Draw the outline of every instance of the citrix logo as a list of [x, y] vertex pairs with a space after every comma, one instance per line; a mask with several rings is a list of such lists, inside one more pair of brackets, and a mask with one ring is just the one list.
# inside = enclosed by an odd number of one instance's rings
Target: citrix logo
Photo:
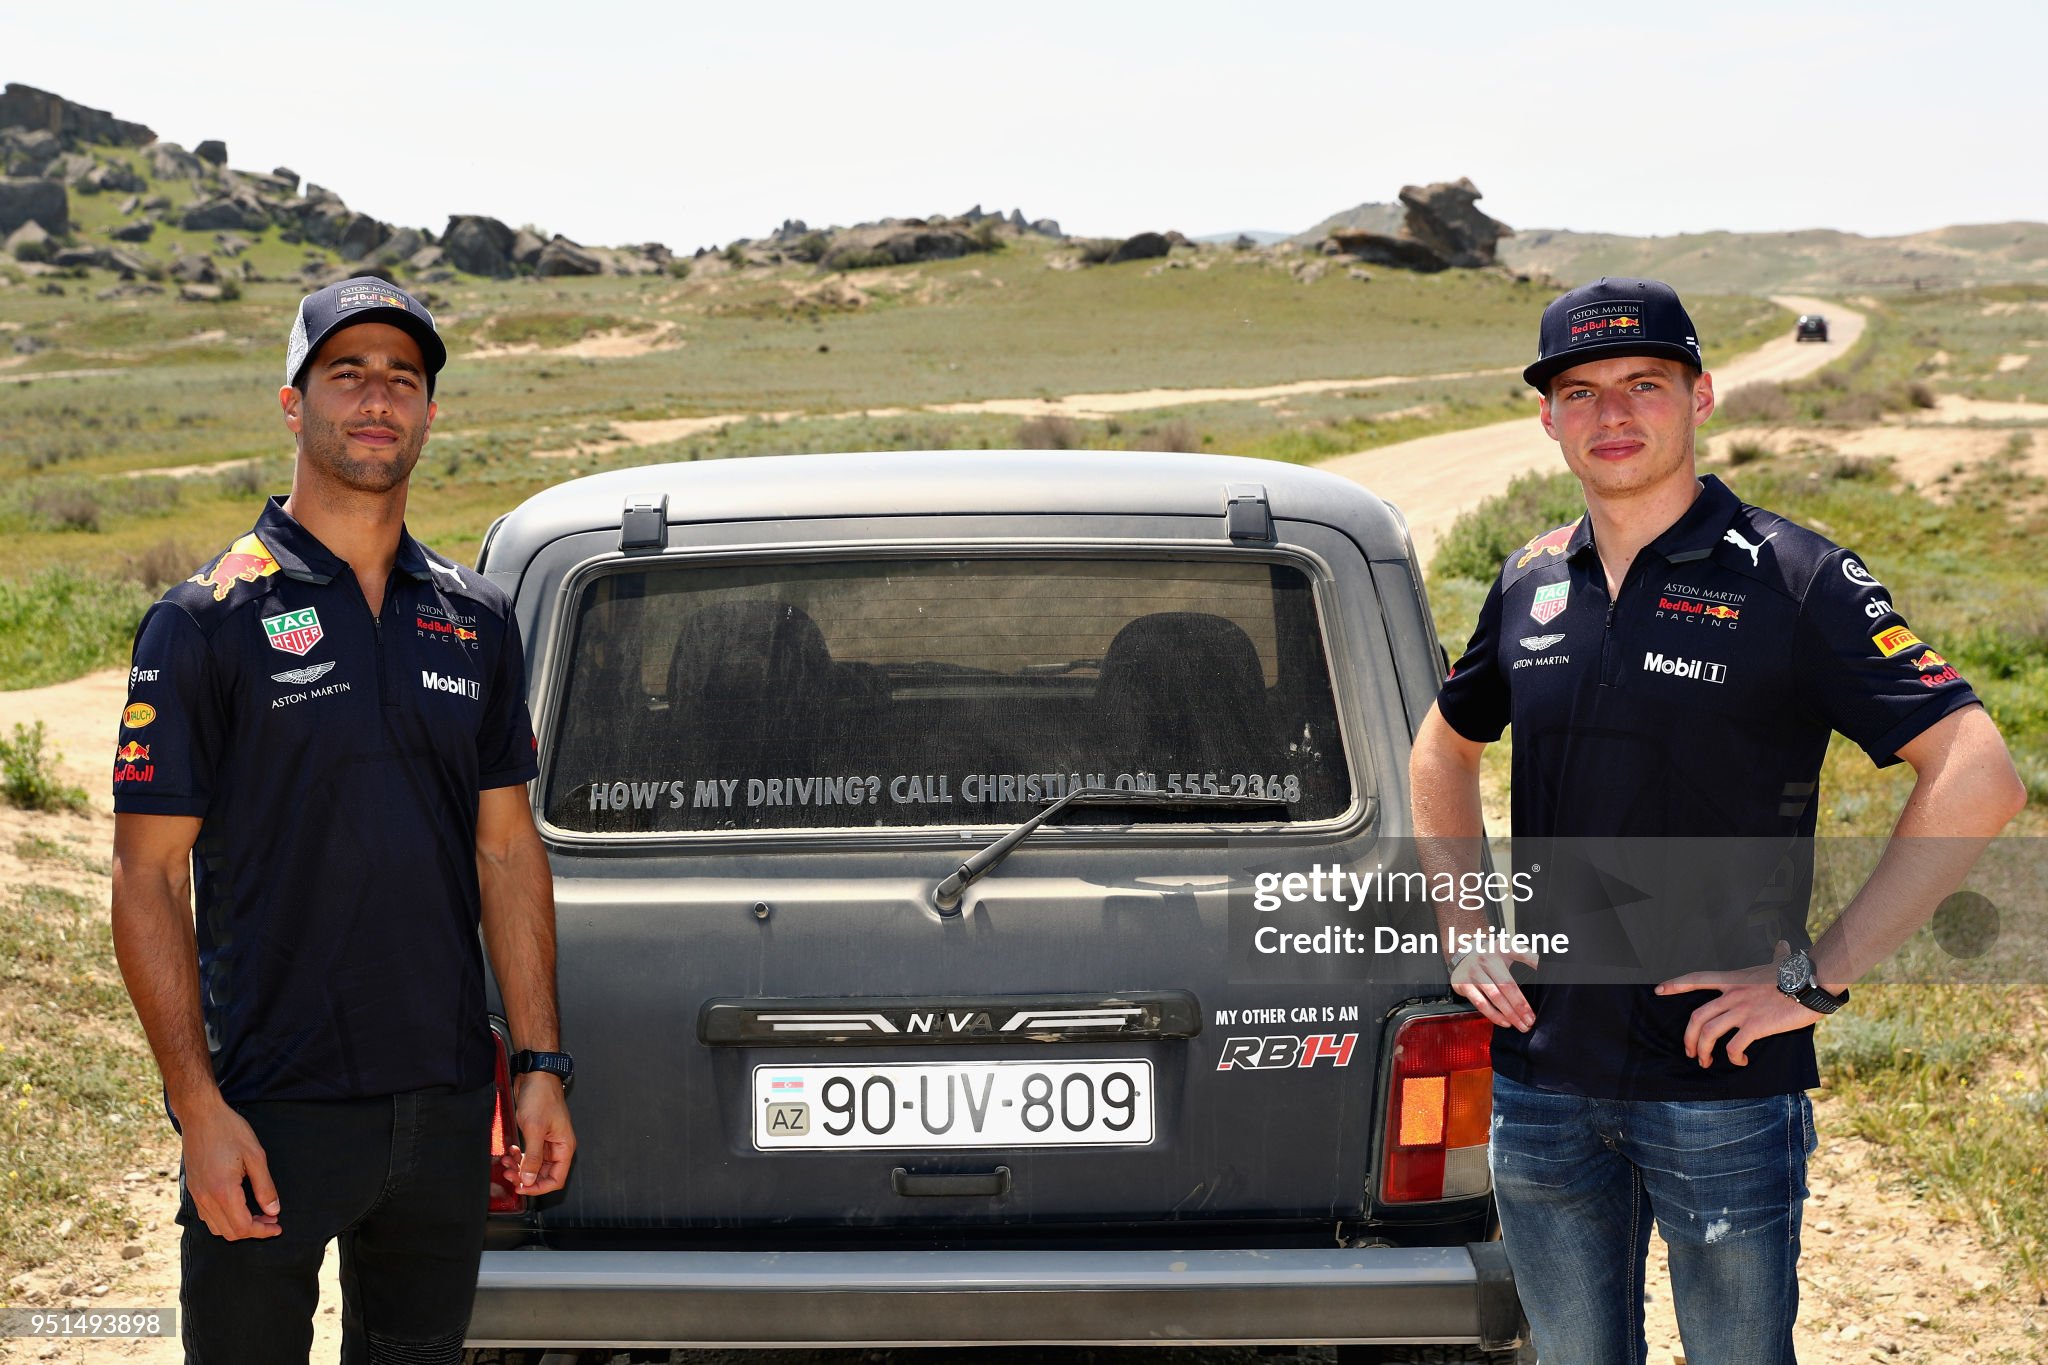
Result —
[[1668, 657], [1654, 651], [1646, 653], [1642, 666], [1644, 670], [1676, 677], [1707, 681], [1718, 684], [1724, 682], [1726, 675], [1726, 665], [1700, 660], [1690, 660]]

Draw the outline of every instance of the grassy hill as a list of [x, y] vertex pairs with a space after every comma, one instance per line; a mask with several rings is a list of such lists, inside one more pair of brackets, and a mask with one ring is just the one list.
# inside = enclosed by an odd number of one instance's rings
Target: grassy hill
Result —
[[1645, 276], [1665, 280], [1683, 291], [1724, 292], [1917, 290], [2048, 280], [2048, 223], [2017, 222], [1947, 227], [1905, 236], [1873, 238], [1832, 230], [1756, 233], [1715, 232], [1657, 237], [1634, 237], [1553, 229], [1522, 229], [1499, 245], [1501, 263], [1574, 283], [1604, 274]]

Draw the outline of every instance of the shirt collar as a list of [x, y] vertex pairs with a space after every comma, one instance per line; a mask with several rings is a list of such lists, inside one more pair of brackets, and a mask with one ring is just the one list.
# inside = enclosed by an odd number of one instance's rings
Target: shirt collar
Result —
[[[1678, 520], [1654, 538], [1647, 547], [1672, 564], [1686, 563], [1707, 558], [1721, 541], [1741, 506], [1740, 499], [1713, 474], [1699, 477], [1701, 491]], [[1566, 558], [1570, 559], [1593, 548], [1593, 531], [1590, 513], [1582, 515], [1566, 547]]]
[[[285, 575], [296, 580], [319, 584], [330, 583], [347, 565], [284, 510], [284, 498], [273, 495], [267, 502], [254, 528], [257, 536]], [[432, 577], [424, 548], [402, 526], [394, 567], [416, 580], [427, 580]]]

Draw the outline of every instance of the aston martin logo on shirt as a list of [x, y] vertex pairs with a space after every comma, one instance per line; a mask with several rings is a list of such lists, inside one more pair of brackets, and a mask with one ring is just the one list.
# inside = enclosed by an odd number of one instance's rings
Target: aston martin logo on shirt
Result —
[[335, 660], [314, 665], [284, 671], [270, 675], [273, 681], [300, 686], [308, 685], [324, 676], [336, 666]]
[[1521, 637], [1519, 642], [1524, 648], [1534, 652], [1543, 652], [1564, 639], [1565, 635], [1561, 633]]

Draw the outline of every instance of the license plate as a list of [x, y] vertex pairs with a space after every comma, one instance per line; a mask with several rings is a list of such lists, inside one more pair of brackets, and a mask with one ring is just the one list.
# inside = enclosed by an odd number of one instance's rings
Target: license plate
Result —
[[753, 1071], [753, 1136], [757, 1149], [817, 1149], [1089, 1146], [1146, 1144], [1153, 1139], [1152, 1068], [1148, 1060], [940, 1063], [927, 1064], [760, 1066]]

